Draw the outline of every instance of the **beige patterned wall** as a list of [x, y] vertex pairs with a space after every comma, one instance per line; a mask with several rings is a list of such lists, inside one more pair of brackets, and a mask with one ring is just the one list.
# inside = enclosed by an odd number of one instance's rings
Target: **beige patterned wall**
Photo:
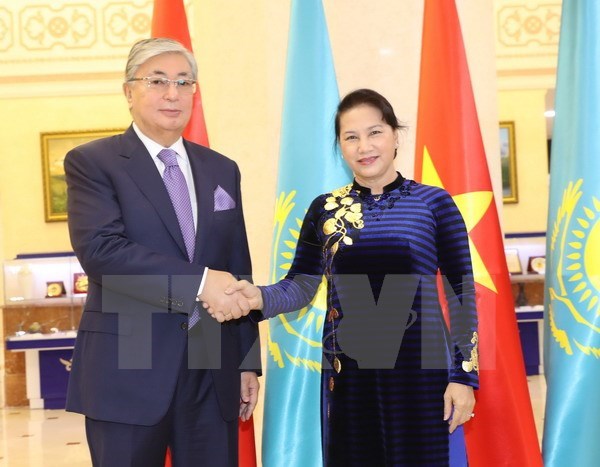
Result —
[[[150, 34], [152, 0], [138, 1], [98, 0], [91, 2], [69, 0], [41, 2], [37, 0], [0, 0], [0, 91], [0, 98], [39, 95], [70, 95], [85, 94], [93, 90], [97, 93], [109, 93], [115, 90], [115, 81], [121, 78], [123, 65], [128, 49], [133, 42]], [[561, 0], [494, 0], [498, 83], [499, 89], [554, 88], [560, 21]], [[192, 1], [187, 1], [188, 16], [192, 16]], [[44, 87], [36, 88], [31, 86], [32, 82], [44, 83]]]
[[528, 0], [523, 1], [495, 0], [496, 51], [499, 89], [554, 88], [557, 60], [559, 34], [560, 28], [561, 0], [542, 0], [538, 1]]
[[[114, 81], [121, 79], [125, 60], [130, 46], [137, 40], [150, 35], [153, 0], [137, 1], [97, 0], [90, 2], [71, 0], [41, 2], [37, 0], [0, 0], [0, 97], [17, 97], [53, 95], [73, 95], [89, 93], [92, 89], [97, 93], [114, 92]], [[38, 87], [31, 84], [40, 83]]]

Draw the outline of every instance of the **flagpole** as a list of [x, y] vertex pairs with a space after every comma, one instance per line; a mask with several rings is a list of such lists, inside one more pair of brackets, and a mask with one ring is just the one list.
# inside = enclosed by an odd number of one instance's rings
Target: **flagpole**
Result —
[[[151, 37], [167, 37], [178, 41], [184, 45], [188, 50], [193, 51], [184, 4], [182, 0], [154, 0]], [[240, 420], [238, 424], [238, 467], [257, 467], [253, 416], [250, 419], [244, 422]], [[209, 142], [202, 104], [200, 86], [198, 83], [196, 92], [194, 95], [192, 115], [182, 136], [187, 140], [209, 147]], [[170, 459], [167, 455], [167, 466], [170, 466]]]
[[[288, 270], [294, 253], [302, 219], [312, 200], [318, 195], [348, 183], [352, 179], [333, 146], [334, 118], [339, 96], [322, 0], [292, 0], [287, 55], [275, 214], [271, 277], [273, 282], [278, 281]], [[269, 321], [269, 325], [262, 455], [264, 467], [318, 467], [322, 465], [320, 396], [321, 346], [324, 316], [323, 290], [309, 307], [292, 314], [281, 315]]]
[[501, 230], [477, 114], [460, 24], [454, 0], [425, 0], [417, 128], [415, 174], [424, 183], [443, 187], [452, 195], [465, 220], [470, 240], [470, 249], [476, 285], [479, 324], [480, 388], [476, 393], [475, 418], [465, 427], [466, 443], [470, 466], [481, 467], [500, 465], [541, 466], [542, 462], [526, 378]]

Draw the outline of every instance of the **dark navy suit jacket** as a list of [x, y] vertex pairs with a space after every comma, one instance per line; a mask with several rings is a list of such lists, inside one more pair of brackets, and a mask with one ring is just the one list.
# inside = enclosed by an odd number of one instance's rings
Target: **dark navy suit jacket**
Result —
[[[131, 127], [125, 133], [91, 142], [73, 149], [65, 157], [65, 170], [68, 189], [69, 232], [74, 250], [89, 279], [89, 288], [75, 347], [67, 399], [67, 410], [81, 413], [98, 420], [147, 425], [156, 424], [166, 412], [175, 390], [179, 370], [188, 342], [187, 315], [192, 310], [205, 267], [228, 271], [235, 275], [250, 276], [251, 267], [242, 208], [239, 170], [233, 161], [207, 148], [184, 140], [192, 169], [198, 204], [198, 222], [194, 262], [188, 262], [183, 239], [172, 204], [160, 175], [144, 145]], [[201, 309], [202, 319], [190, 332], [190, 358], [204, 350], [206, 367], [210, 367], [221, 413], [225, 420], [233, 420], [238, 416], [240, 393], [240, 368], [259, 369], [258, 331], [255, 324], [246, 318], [220, 325]], [[235, 202], [230, 209], [215, 211], [214, 192], [219, 185]]]

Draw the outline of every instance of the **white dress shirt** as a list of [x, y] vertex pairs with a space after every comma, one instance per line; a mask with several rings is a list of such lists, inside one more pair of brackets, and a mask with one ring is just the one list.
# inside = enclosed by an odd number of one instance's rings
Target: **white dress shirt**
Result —
[[[183, 143], [183, 138], [181, 137], [167, 149], [173, 149], [177, 154], [177, 159], [178, 163], [186, 181], [191, 203], [195, 230], [197, 233], [198, 215], [198, 204], [191, 167], [188, 156]], [[144, 134], [134, 122], [132, 126], [134, 130], [148, 151], [162, 178], [165, 170], [165, 165], [158, 157], [159, 152], [165, 147], [154, 141]], [[205, 269], [197, 295], [202, 292], [206, 278], [208, 268]]]

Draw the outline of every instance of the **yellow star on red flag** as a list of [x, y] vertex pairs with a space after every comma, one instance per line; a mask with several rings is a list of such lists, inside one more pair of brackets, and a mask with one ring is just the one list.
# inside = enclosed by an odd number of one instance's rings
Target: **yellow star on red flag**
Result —
[[[473, 229], [481, 220], [487, 211], [493, 200], [493, 193], [490, 191], [479, 191], [459, 194], [451, 195], [455, 202], [465, 222], [466, 228], [469, 235], [469, 244], [474, 275], [475, 282], [497, 293], [497, 289], [487, 268], [470, 234]], [[425, 184], [445, 188], [426, 146], [424, 148], [422, 175], [422, 182]]]

